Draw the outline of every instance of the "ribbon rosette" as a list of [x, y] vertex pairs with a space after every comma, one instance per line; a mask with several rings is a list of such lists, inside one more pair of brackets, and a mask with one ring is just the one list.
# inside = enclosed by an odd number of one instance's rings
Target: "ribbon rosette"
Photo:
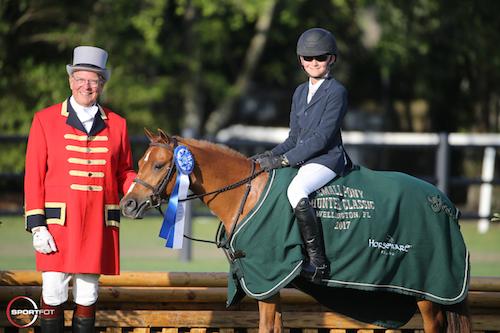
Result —
[[166, 247], [177, 249], [182, 248], [185, 222], [185, 208], [186, 202], [181, 200], [186, 199], [190, 183], [189, 174], [194, 170], [194, 157], [187, 147], [183, 146], [178, 146], [174, 151], [174, 160], [177, 170], [177, 175], [175, 185], [170, 197], [167, 209], [165, 212], [163, 221], [159, 235], [162, 238], [166, 239]]

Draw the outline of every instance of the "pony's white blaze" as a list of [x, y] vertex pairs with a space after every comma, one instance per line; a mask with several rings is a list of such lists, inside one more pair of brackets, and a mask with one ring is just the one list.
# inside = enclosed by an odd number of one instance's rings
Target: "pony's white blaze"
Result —
[[[147, 162], [151, 153], [151, 149], [149, 149], [146, 153], [144, 157], [144, 162]], [[135, 183], [136, 182], [132, 183], [127, 192], [127, 194], [131, 192], [135, 186], [137, 184]]]
[[127, 192], [127, 194], [131, 192], [135, 186], [136, 185], [135, 181], [134, 183], [132, 183]]

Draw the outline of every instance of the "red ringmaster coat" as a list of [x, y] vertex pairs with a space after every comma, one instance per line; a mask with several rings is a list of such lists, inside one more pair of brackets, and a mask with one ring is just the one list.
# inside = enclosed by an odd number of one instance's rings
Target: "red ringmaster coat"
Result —
[[25, 173], [25, 204], [26, 228], [29, 232], [33, 227], [46, 225], [54, 238], [58, 251], [47, 255], [36, 252], [36, 265], [38, 271], [55, 271], [71, 273], [119, 274], [119, 229], [120, 223], [119, 192], [126, 193], [136, 175], [133, 169], [131, 152], [125, 119], [108, 109], [100, 106], [91, 130], [88, 135], [69, 102], [66, 101], [37, 112], [34, 117], [28, 140]]

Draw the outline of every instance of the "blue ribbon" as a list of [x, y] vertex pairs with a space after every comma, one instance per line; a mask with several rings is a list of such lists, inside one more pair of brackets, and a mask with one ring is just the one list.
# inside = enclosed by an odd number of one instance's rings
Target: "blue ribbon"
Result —
[[173, 238], [175, 229], [175, 222], [178, 205], [178, 192], [180, 180], [180, 177], [177, 177], [175, 185], [170, 197], [167, 209], [164, 214], [163, 222], [160, 230], [159, 237], [167, 240], [166, 247], [172, 248]]
[[165, 246], [171, 248], [182, 248], [185, 219], [185, 202], [179, 202], [180, 199], [184, 199], [187, 197], [187, 193], [189, 186], [189, 175], [194, 168], [194, 159], [192, 154], [186, 146], [178, 146], [174, 151], [174, 161], [178, 171], [174, 187], [171, 193], [167, 209], [165, 212], [163, 222], [160, 230], [159, 237], [166, 239], [167, 241]]

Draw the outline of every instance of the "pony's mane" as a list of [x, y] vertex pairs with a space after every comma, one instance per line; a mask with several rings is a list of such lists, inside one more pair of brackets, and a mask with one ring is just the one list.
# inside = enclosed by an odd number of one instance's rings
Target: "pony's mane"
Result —
[[[186, 138], [176, 136], [177, 141], [184, 142], [190, 145], [197, 147], [201, 149], [208, 149], [218, 151], [226, 155], [232, 156], [238, 158], [247, 159], [247, 157], [239, 152], [223, 144], [217, 144], [209, 141]], [[152, 142], [166, 144], [165, 140], [159, 135], [152, 138]]]
[[192, 145], [202, 149], [209, 149], [221, 152], [221, 153], [239, 158], [247, 159], [247, 157], [239, 152], [223, 144], [217, 144], [209, 141], [203, 140], [190, 139], [186, 138], [182, 138], [181, 140], [186, 142], [190, 145]]

